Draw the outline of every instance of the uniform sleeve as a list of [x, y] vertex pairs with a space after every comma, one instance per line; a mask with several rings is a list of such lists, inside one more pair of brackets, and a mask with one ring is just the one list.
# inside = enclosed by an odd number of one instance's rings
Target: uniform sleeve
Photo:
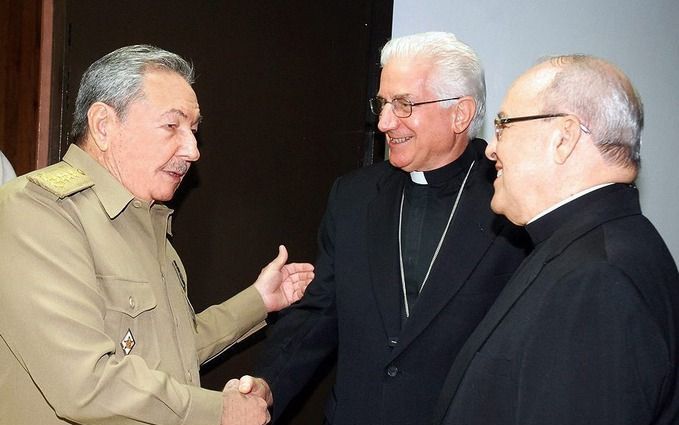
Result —
[[14, 370], [19, 377], [28, 375], [43, 397], [59, 417], [78, 423], [118, 424], [196, 424], [214, 425], [219, 423], [222, 409], [222, 394], [182, 384], [165, 373], [151, 369], [142, 358], [133, 354], [117, 359], [112, 354], [118, 341], [111, 340], [105, 332], [105, 303], [97, 283], [87, 238], [77, 219], [63, 206], [71, 202], [68, 198], [60, 201], [37, 189], [20, 191], [0, 198], [0, 273], [3, 277], [0, 286], [0, 334], [6, 346], [0, 349], [10, 349], [17, 363], [1, 367]]
[[632, 425], [652, 422], [662, 387], [667, 379], [672, 379], [668, 342], [650, 310], [631, 279], [617, 268], [606, 264], [586, 266], [561, 279], [540, 307], [535, 329], [523, 350], [519, 368], [519, 393], [517, 415], [517, 423], [529, 425], [590, 423], [600, 425]]
[[272, 390], [274, 400], [273, 417], [274, 421], [281, 415], [288, 404], [310, 381], [321, 364], [335, 352], [337, 345], [337, 312], [335, 302], [334, 247], [335, 240], [334, 205], [338, 183], [333, 186], [327, 208], [319, 230], [318, 239], [319, 254], [315, 266], [315, 277], [307, 289], [301, 301], [282, 312], [281, 316], [272, 329], [265, 342], [261, 357], [255, 369], [256, 375], [264, 378], [269, 384]]
[[267, 313], [263, 300], [254, 286], [251, 286], [221, 304], [211, 306], [197, 315], [196, 325], [197, 329], [197, 349], [199, 360], [201, 364], [209, 361], [234, 344], [243, 340], [266, 325], [265, 320]]

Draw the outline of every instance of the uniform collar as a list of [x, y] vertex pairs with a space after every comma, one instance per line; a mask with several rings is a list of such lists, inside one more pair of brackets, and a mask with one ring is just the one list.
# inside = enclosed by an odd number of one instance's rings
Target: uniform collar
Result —
[[76, 168], [84, 172], [94, 183], [92, 189], [100, 201], [108, 216], [112, 219], [119, 215], [135, 197], [107, 170], [102, 166], [87, 153], [75, 144], [71, 144], [64, 156], [63, 161]]

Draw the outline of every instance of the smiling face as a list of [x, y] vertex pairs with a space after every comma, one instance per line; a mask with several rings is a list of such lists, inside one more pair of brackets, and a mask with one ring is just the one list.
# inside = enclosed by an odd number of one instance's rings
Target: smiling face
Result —
[[158, 70], [146, 72], [143, 82], [143, 96], [129, 104], [125, 117], [121, 121], [117, 116], [112, 121], [108, 148], [103, 155], [104, 166], [137, 198], [148, 201], [165, 201], [170, 200], [192, 163], [200, 157], [195, 136], [200, 118], [199, 106], [193, 89], [181, 76], [173, 72]]
[[[559, 183], [556, 178], [556, 172], [552, 155], [550, 139], [556, 137], [555, 119], [516, 122], [508, 125], [503, 131], [499, 141], [494, 137], [486, 149], [486, 157], [496, 161], [497, 177], [494, 183], [495, 192], [491, 202], [491, 207], [494, 212], [504, 215], [515, 224], [523, 225], [558, 200], [555, 196], [555, 189]], [[539, 74], [529, 72], [517, 80], [510, 89], [502, 105], [500, 114], [504, 117], [515, 117], [541, 114], [537, 95], [549, 79], [549, 75]]]
[[[447, 108], [438, 103], [414, 106], [412, 116], [405, 118], [395, 117], [390, 104], [385, 106], [379, 118], [378, 129], [386, 134], [389, 150], [389, 160], [393, 165], [406, 171], [427, 171], [439, 168], [457, 159], [466, 148], [466, 137], [462, 141], [452, 130], [454, 107]], [[407, 99], [414, 103], [425, 101], [436, 100], [437, 96], [429, 89], [432, 77], [432, 66], [424, 60], [394, 57], [383, 68], [380, 80], [379, 96], [389, 101], [398, 97]], [[458, 95], [453, 92], [450, 96]]]

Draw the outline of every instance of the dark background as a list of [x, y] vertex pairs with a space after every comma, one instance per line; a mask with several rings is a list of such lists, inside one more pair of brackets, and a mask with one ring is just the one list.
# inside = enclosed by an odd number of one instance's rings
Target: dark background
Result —
[[[54, 136], [50, 154], [54, 162], [65, 152], [73, 105], [82, 71], [94, 60], [123, 45], [143, 43], [156, 45], [181, 55], [194, 63], [198, 75], [194, 86], [204, 118], [198, 133], [201, 160], [192, 168], [171, 206], [177, 210], [173, 224], [173, 242], [184, 262], [189, 276], [190, 298], [197, 311], [228, 298], [253, 283], [262, 267], [276, 255], [279, 243], [287, 246], [293, 261], [315, 261], [316, 233], [332, 181], [340, 174], [383, 158], [382, 143], [374, 134], [374, 121], [367, 108], [367, 99], [376, 93], [379, 73], [379, 49], [390, 37], [393, 1], [375, 0], [330, 1], [326, 0], [250, 1], [152, 1], [68, 0], [55, 11], [62, 37], [56, 37], [54, 74], [60, 88], [59, 108], [53, 119]], [[266, 333], [261, 332], [203, 368], [202, 386], [220, 391], [228, 379], [251, 372]], [[289, 412], [286, 424], [321, 424], [323, 402], [331, 381], [332, 367], [319, 373], [318, 386], [309, 390]]]

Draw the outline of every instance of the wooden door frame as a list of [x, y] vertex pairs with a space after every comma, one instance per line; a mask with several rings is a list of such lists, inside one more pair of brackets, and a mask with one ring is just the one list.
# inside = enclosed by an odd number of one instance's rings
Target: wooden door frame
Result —
[[65, 54], [65, 38], [68, 34], [65, 21], [66, 15], [66, 6], [64, 1], [42, 0], [39, 93], [37, 142], [36, 149], [36, 167], [40, 168], [59, 161], [65, 152], [66, 143], [62, 136], [64, 83], [66, 61]]
[[52, 79], [52, 62], [54, 30], [54, 0], [42, 0], [40, 57], [39, 97], [38, 112], [38, 128], [36, 148], [36, 168], [41, 168], [48, 165], [50, 134], [49, 130], [50, 126], [50, 119]]

